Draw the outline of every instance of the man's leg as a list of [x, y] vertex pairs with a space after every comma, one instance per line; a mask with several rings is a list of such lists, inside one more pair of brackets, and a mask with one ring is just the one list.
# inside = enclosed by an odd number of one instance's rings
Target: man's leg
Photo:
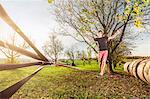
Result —
[[106, 63], [108, 55], [108, 51], [104, 51], [103, 54], [102, 62], [101, 66], [101, 70], [100, 75], [102, 75], [103, 76], [105, 71]]
[[98, 55], [98, 59], [100, 71], [101, 71], [101, 66], [102, 68], [101, 64], [102, 66], [102, 61], [103, 51], [100, 51]]
[[105, 69], [106, 65], [106, 62], [102, 61], [101, 68], [100, 76], [101, 74], [103, 77]]

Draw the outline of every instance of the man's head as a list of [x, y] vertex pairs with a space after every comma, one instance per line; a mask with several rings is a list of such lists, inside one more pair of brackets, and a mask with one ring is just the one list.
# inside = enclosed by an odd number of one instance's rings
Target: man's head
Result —
[[98, 32], [98, 37], [106, 37], [107, 35], [100, 30]]
[[103, 37], [103, 33], [100, 29], [98, 32], [98, 37]]

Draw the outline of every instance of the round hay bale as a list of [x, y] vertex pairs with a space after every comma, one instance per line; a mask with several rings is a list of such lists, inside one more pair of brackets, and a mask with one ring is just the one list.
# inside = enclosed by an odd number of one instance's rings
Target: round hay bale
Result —
[[136, 65], [137, 61], [138, 60], [133, 60], [135, 61], [131, 62], [128, 68], [129, 68], [129, 72], [132, 76], [133, 74], [133, 67], [135, 63]]
[[144, 69], [144, 76], [147, 82], [150, 83], [150, 61], [148, 61]]
[[139, 65], [141, 61], [142, 63], [143, 59], [139, 59], [137, 60], [136, 61], [133, 65], [132, 67], [132, 71], [133, 75], [137, 78], [139, 78], [138, 74], [137, 73], [137, 68]]
[[146, 82], [147, 82], [147, 81], [144, 75], [144, 69], [148, 61], [150, 61], [150, 60], [144, 60], [141, 62], [140, 63], [137, 68], [137, 74], [141, 80], [142, 80]]
[[124, 71], [128, 73], [129, 73], [128, 66], [129, 68], [129, 64], [132, 62], [126, 62], [124, 65]]

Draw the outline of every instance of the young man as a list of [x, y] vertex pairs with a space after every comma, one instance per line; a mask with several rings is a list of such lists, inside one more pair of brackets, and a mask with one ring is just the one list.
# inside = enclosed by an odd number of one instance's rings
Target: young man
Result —
[[121, 31], [119, 30], [112, 36], [111, 37], [107, 37], [106, 34], [105, 34], [100, 30], [98, 33], [98, 38], [94, 38], [94, 40], [98, 42], [99, 48], [98, 58], [100, 69], [100, 75], [103, 76], [104, 75], [106, 63], [108, 55], [108, 41], [115, 38], [120, 32], [121, 34]]

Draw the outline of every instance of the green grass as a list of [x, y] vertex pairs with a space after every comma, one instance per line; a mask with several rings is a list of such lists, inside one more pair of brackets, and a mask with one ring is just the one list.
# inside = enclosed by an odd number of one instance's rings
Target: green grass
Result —
[[0, 91], [1, 91], [6, 88], [10, 86], [11, 85], [12, 85], [18, 81], [22, 79], [30, 74], [35, 70], [36, 70], [37, 67], [27, 67], [29, 68], [25, 67], [27, 68], [23, 68], [12, 70], [10, 70], [0, 71]]
[[[111, 78], [106, 75], [102, 78], [103, 77], [97, 77], [98, 71], [99, 70], [98, 65], [95, 61], [90, 65], [86, 64], [84, 67], [82, 64], [78, 64], [77, 68], [78, 67], [84, 70], [89, 70], [93, 72], [83, 72], [66, 68], [62, 67], [57, 67], [47, 66], [32, 78], [11, 97], [13, 99], [19, 99], [17, 98], [24, 99], [30, 99], [28, 98], [35, 99], [51, 99], [49, 98], [55, 99], [59, 99], [57, 98], [64, 99], [87, 99], [87, 97], [91, 99], [101, 99], [106, 98], [119, 99], [121, 98], [130, 99], [138, 97], [145, 99], [145, 97], [150, 98], [150, 86], [139, 80], [135, 78], [130, 76], [122, 75], [122, 78], [120, 79]], [[21, 79], [32, 73], [37, 67], [29, 67], [27, 68], [23, 68], [15, 70], [5, 71], [0, 71], [0, 90], [2, 90], [16, 82]], [[118, 69], [119, 72], [122, 69]], [[118, 67], [116, 68], [120, 68], [122, 67]]]

